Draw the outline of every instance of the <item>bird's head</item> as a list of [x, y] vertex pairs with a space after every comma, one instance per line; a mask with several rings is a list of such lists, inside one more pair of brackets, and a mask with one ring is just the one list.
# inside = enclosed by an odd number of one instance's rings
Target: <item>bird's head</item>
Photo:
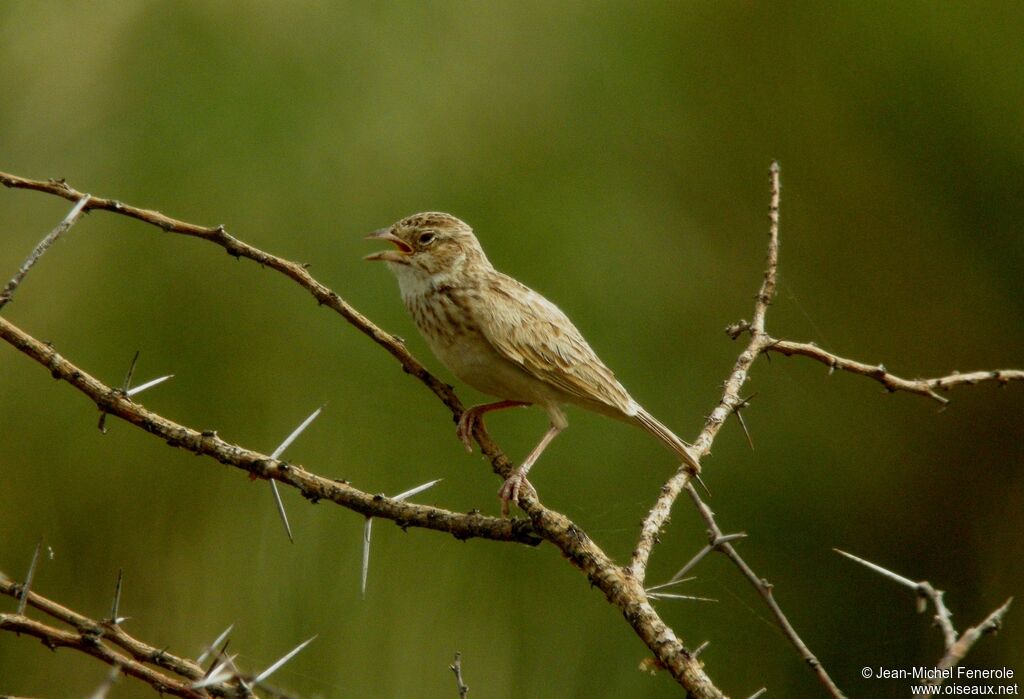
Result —
[[446, 213], [426, 212], [406, 217], [389, 227], [378, 230], [365, 238], [372, 240], [380, 240], [392, 243], [395, 248], [367, 255], [365, 260], [380, 260], [386, 262], [401, 282], [437, 282], [454, 279], [480, 265], [490, 266], [484, 253], [472, 230], [466, 223]]

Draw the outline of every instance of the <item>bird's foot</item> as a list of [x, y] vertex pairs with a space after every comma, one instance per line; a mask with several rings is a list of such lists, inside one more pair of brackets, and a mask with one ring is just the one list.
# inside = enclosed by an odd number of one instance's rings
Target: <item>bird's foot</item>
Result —
[[473, 406], [463, 411], [457, 422], [457, 436], [469, 452], [472, 452], [472, 447], [474, 432], [478, 426], [483, 429], [483, 415], [489, 412], [516, 407], [525, 407], [531, 404], [522, 401], [512, 400], [505, 400], [497, 402]]
[[520, 492], [524, 487], [530, 491], [535, 493], [536, 491], [527, 479], [525, 474], [519, 470], [515, 470], [504, 482], [498, 492], [502, 502], [502, 507], [501, 512], [503, 517], [507, 517], [509, 513], [509, 503], [519, 504], [519, 496]]
[[473, 452], [473, 433], [477, 424], [482, 418], [482, 411], [477, 410], [478, 406], [474, 406], [463, 411], [457, 423], [457, 436], [469, 453]]

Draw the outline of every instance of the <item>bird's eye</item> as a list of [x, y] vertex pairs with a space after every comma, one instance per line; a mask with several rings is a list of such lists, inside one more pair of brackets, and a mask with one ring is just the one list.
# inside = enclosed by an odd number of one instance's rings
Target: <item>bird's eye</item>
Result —
[[423, 245], [427, 245], [434, 241], [435, 237], [435, 232], [428, 231], [420, 234], [418, 238], [419, 244]]

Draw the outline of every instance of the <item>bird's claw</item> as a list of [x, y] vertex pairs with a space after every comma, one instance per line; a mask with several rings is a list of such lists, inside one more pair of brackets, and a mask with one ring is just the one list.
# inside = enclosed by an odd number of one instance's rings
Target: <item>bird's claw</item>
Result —
[[509, 502], [519, 505], [519, 494], [524, 486], [530, 491], [536, 492], [523, 473], [516, 471], [505, 480], [498, 492], [502, 502], [502, 507], [501, 512], [503, 517], [507, 517], [509, 513]]
[[471, 408], [464, 411], [459, 418], [457, 426], [457, 436], [463, 444], [468, 452], [472, 453], [473, 432], [480, 416]]

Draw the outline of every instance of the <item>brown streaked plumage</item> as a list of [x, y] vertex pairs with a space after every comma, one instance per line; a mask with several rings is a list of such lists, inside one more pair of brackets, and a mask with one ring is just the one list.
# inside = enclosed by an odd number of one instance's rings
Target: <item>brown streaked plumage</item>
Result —
[[552, 423], [540, 442], [500, 490], [503, 513], [507, 513], [509, 501], [516, 502], [527, 473], [553, 438], [569, 424], [561, 406], [570, 403], [644, 428], [676, 453], [696, 476], [701, 468], [685, 443], [634, 401], [564, 313], [550, 301], [492, 266], [469, 225], [446, 213], [428, 212], [412, 215], [367, 237], [391, 242], [396, 249], [371, 254], [365, 259], [386, 261], [398, 279], [403, 300], [422, 335], [439, 360], [461, 380], [501, 401], [467, 408], [459, 422], [457, 434], [469, 450], [474, 426], [489, 411], [534, 404], [544, 407]]

